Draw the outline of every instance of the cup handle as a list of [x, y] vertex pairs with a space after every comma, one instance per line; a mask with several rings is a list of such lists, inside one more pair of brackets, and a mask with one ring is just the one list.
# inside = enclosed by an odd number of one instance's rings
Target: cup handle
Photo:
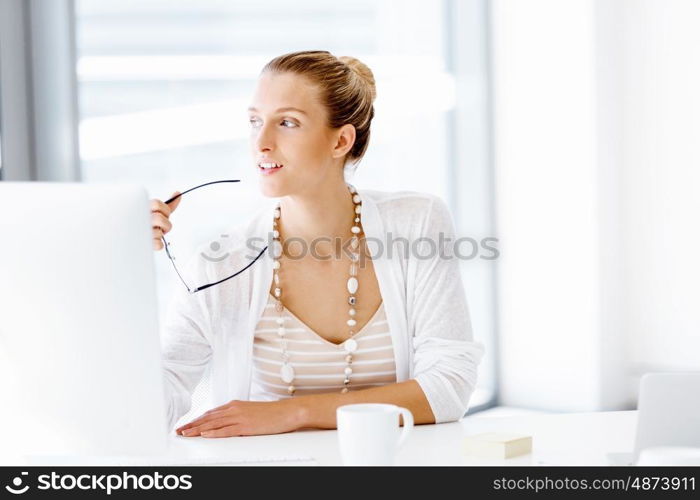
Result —
[[408, 436], [411, 432], [414, 426], [414, 421], [412, 413], [406, 408], [399, 407], [398, 410], [403, 418], [403, 428], [398, 441], [397, 449], [401, 447], [404, 443]]

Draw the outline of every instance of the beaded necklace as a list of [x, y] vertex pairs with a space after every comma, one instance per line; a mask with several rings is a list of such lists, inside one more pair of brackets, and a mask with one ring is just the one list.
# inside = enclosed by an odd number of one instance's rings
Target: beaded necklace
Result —
[[[361, 206], [361, 200], [354, 186], [348, 184], [348, 188], [351, 194], [354, 205], [354, 223], [351, 228], [352, 236], [350, 243], [351, 259], [347, 284], [349, 311], [348, 309], [349, 318], [346, 322], [349, 328], [349, 338], [344, 341], [342, 345], [346, 353], [345, 362], [343, 387], [340, 393], [348, 393], [352, 371], [353, 353], [357, 350], [358, 344], [354, 338], [356, 322], [356, 295], [359, 285], [358, 278], [359, 244]], [[275, 309], [278, 314], [276, 321], [278, 328], [278, 336], [281, 340], [282, 352], [282, 365], [280, 369], [281, 378], [288, 386], [288, 395], [294, 395], [297, 388], [293, 385], [295, 374], [287, 348], [285, 320], [282, 314], [284, 308], [281, 302], [282, 290], [280, 285], [279, 272], [281, 265], [279, 260], [282, 254], [282, 245], [279, 238], [278, 221], [281, 216], [281, 208], [279, 202], [274, 211], [272, 252], [273, 260], [274, 295], [276, 299]]]

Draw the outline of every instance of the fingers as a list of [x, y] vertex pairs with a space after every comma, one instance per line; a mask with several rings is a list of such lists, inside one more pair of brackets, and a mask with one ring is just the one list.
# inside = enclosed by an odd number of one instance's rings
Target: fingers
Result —
[[161, 238], [163, 237], [163, 230], [159, 228], [154, 226], [152, 229], [153, 233], [153, 246], [154, 250], [161, 250], [165, 247]]
[[213, 430], [205, 431], [201, 433], [201, 437], [212, 438], [217, 438], [238, 436], [242, 435], [237, 425], [229, 425], [231, 426], [224, 427], [217, 429]]
[[[154, 250], [163, 250], [164, 245], [161, 238], [172, 229], [172, 224], [168, 219], [180, 203], [181, 197], [177, 199], [168, 204], [158, 199], [151, 199], [150, 204], [152, 229], [153, 245]], [[171, 197], [178, 196], [179, 192], [175, 191]]]
[[150, 209], [153, 214], [157, 212], [163, 214], [163, 216], [168, 217], [171, 215], [172, 211], [171, 207], [162, 201], [158, 199], [152, 199], [150, 202]]
[[[158, 212], [162, 213], [165, 217], [169, 217], [179, 204], [182, 198], [178, 196], [178, 198], [167, 204], [159, 199], [150, 199], [150, 208], [151, 212]], [[169, 198], [176, 196], [181, 193], [179, 191], [175, 191]]]
[[214, 420], [219, 419], [227, 412], [215, 411], [211, 410], [194, 420], [176, 429], [177, 434], [187, 430], [204, 424]]
[[[178, 198], [174, 200], [165, 206], [168, 206], [172, 214], [173, 211], [174, 212], [177, 207], [182, 199], [182, 197], [178, 197]], [[176, 191], [171, 195], [170, 199], [171, 198], [180, 194], [180, 191]]]
[[214, 419], [188, 429], [182, 430], [181, 435], [188, 437], [200, 435], [202, 432], [214, 430], [224, 427], [230, 426], [236, 423], [236, 419], [230, 416], [227, 416], [215, 419]]
[[172, 229], [172, 223], [160, 212], [153, 212], [151, 218], [152, 230], [153, 246], [154, 250], [161, 250], [165, 247], [161, 238]]
[[176, 429], [176, 434], [181, 434], [185, 431], [201, 425], [207, 422], [227, 416], [232, 417], [231, 411], [238, 408], [239, 400], [232, 400], [225, 404], [211, 409], [207, 411], [195, 419], [186, 424], [181, 426]]
[[163, 234], [167, 234], [172, 228], [172, 224], [169, 219], [164, 216], [158, 212], [154, 212], [151, 217], [151, 221], [152, 227], [162, 229]]

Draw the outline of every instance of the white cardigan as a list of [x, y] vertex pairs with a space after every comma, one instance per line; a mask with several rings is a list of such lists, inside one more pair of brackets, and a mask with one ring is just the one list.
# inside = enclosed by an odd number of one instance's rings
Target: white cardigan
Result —
[[[416, 192], [388, 192], [356, 189], [362, 200], [362, 225], [369, 247], [392, 338], [398, 383], [414, 378], [422, 388], [438, 423], [457, 420], [466, 413], [477, 381], [477, 368], [485, 351], [482, 343], [474, 341], [466, 298], [457, 258], [425, 257], [431, 245], [437, 247], [440, 233], [455, 242], [454, 224], [445, 202], [437, 196]], [[183, 285], [176, 288], [168, 308], [162, 338], [166, 398], [170, 428], [191, 408], [191, 395], [210, 361], [214, 404], [218, 406], [232, 400], [248, 400], [251, 385], [253, 344], [255, 327], [264, 310], [273, 276], [272, 259], [268, 250], [243, 273], [225, 282], [194, 294], [189, 294]], [[198, 276], [197, 285], [215, 281], [225, 275], [224, 269], [242, 269], [268, 243], [271, 228], [275, 201], [257, 213], [249, 224], [235, 227], [225, 240], [228, 257], [220, 264], [197, 256], [188, 263], [188, 273]], [[395, 240], [402, 237], [416, 243], [417, 251], [406, 256], [403, 243], [396, 243], [391, 256], [385, 251], [379, 254], [371, 241], [382, 241], [385, 246], [389, 234]], [[425, 243], [425, 238], [432, 239], [433, 244]], [[248, 238], [260, 238], [252, 244]]]

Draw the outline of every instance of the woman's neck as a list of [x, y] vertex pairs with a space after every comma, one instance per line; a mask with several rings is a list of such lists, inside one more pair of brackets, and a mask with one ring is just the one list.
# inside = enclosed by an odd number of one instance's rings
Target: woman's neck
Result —
[[[315, 247], [318, 253], [327, 254], [334, 248], [335, 238], [339, 238], [342, 244], [352, 236], [351, 229], [355, 215], [352, 195], [349, 191], [346, 182], [335, 182], [331, 187], [317, 190], [313, 193], [298, 195], [290, 195], [280, 199], [281, 217], [279, 224], [280, 238], [283, 243], [291, 238], [303, 241], [309, 250], [312, 243], [316, 239]], [[295, 243], [294, 252], [298, 251], [298, 243]]]

